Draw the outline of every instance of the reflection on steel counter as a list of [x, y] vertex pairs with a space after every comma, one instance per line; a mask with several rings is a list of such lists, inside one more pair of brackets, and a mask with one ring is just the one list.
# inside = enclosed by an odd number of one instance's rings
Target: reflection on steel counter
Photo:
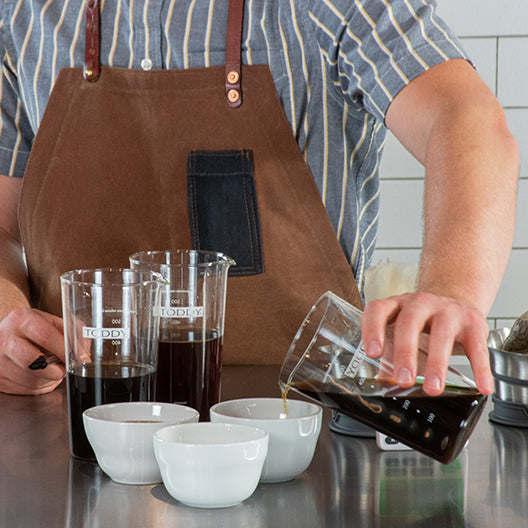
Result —
[[405, 452], [381, 453], [378, 459], [378, 479], [376, 487], [377, 508], [382, 526], [385, 520], [393, 522], [400, 521], [402, 525], [427, 526], [434, 519], [437, 523], [441, 521], [446, 527], [455, 528], [464, 526], [465, 484], [464, 476], [467, 471], [467, 457], [465, 452], [449, 465], [439, 464], [420, 454]]
[[[498, 517], [496, 526], [521, 526], [521, 524], [512, 524], [512, 516], [503, 510], [508, 510], [525, 525], [528, 514], [527, 492], [528, 488], [528, 430], [524, 428], [519, 428], [497, 425], [493, 425], [494, 447], [489, 468], [489, 490], [487, 502], [496, 509]], [[505, 512], [504, 519], [500, 516]]]
[[328, 505], [327, 521], [329, 526], [347, 526], [347, 520], [353, 518], [358, 520], [357, 526], [422, 526], [441, 525], [456, 528], [463, 528], [467, 493], [466, 482], [468, 463], [467, 453], [463, 452], [455, 461], [448, 465], [442, 464], [414, 451], [381, 452], [372, 440], [349, 437], [332, 436], [332, 457], [330, 461], [331, 474], [335, 480], [330, 486], [335, 490], [357, 488], [357, 493], [348, 495], [345, 501], [336, 495], [332, 504]]

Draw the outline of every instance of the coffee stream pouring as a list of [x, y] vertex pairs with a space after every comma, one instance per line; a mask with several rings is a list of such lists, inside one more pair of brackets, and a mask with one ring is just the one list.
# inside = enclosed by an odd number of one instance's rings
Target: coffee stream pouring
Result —
[[431, 397], [423, 391], [423, 374], [427, 357], [427, 336], [423, 333], [418, 354], [418, 375], [415, 385], [409, 388], [402, 388], [395, 383], [392, 375], [390, 334], [387, 335], [387, 344], [381, 360], [374, 360], [366, 356], [361, 339], [361, 312], [331, 292], [326, 292], [315, 304], [299, 329], [284, 360], [279, 377], [279, 384], [283, 393], [293, 390], [347, 415], [408, 446], [445, 464], [455, 459], [465, 445], [485, 406], [487, 398], [478, 391], [474, 382], [454, 369], [449, 367], [445, 388], [442, 395]]

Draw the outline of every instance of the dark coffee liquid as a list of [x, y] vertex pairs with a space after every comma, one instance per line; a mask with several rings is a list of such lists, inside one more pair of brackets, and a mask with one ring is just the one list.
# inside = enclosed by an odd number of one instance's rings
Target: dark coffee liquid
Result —
[[222, 358], [222, 338], [215, 332], [202, 333], [185, 331], [178, 334], [172, 332], [170, 341], [161, 339], [159, 343], [156, 400], [161, 402], [178, 403], [192, 407], [200, 413], [200, 422], [209, 420], [209, 408], [220, 400], [220, 382]]
[[302, 393], [326, 406], [337, 410], [375, 429], [444, 464], [448, 464], [458, 456], [475, 426], [484, 408], [487, 398], [475, 389], [454, 387], [447, 387], [442, 395], [433, 397], [427, 395], [419, 384], [407, 390], [387, 381], [365, 379], [361, 385], [361, 394], [347, 391], [335, 384], [310, 381], [295, 383], [288, 387]]
[[156, 420], [125, 420], [121, 423], [163, 423], [162, 421]]
[[155, 375], [153, 366], [132, 363], [128, 364], [109, 363], [97, 364], [90, 363], [75, 367], [67, 374], [68, 403], [70, 426], [70, 445], [73, 456], [83, 459], [95, 460], [94, 453], [85, 434], [82, 416], [83, 411], [97, 405], [133, 401], [152, 401], [155, 387]]

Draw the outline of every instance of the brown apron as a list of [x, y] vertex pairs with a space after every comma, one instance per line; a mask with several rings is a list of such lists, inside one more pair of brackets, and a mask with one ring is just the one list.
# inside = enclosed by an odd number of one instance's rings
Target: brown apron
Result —
[[280, 104], [268, 65], [239, 66], [243, 0], [230, 1], [225, 67], [148, 72], [105, 67], [98, 69], [98, 2], [90, 2], [87, 17], [87, 60], [84, 71], [78, 68], [61, 69], [39, 129], [26, 170], [19, 207], [19, 219], [27, 260], [34, 307], [61, 315], [59, 274], [71, 269], [116, 266], [128, 267], [128, 255], [143, 250], [190, 248], [223, 251], [243, 264], [232, 268], [233, 274], [228, 281], [223, 363], [248, 364], [280, 364], [297, 329], [313, 302], [328, 289], [361, 307], [361, 301], [351, 269], [337, 241], [316, 186], [302, 156]]

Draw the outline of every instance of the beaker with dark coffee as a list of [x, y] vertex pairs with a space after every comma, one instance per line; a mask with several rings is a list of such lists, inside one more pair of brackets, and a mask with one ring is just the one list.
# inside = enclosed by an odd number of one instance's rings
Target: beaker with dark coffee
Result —
[[481, 394], [473, 381], [453, 368], [449, 368], [445, 388], [441, 395], [432, 397], [423, 391], [423, 373], [427, 357], [427, 336], [423, 334], [420, 343], [416, 384], [409, 388], [402, 388], [394, 381], [390, 356], [390, 334], [387, 335], [387, 347], [381, 360], [374, 360], [366, 356], [361, 339], [361, 312], [331, 292], [326, 292], [314, 305], [299, 329], [284, 360], [279, 377], [279, 384], [283, 393], [293, 390], [347, 415], [399, 441], [420, 452], [446, 464], [455, 459], [465, 445], [485, 407], [487, 396]]
[[202, 421], [208, 420], [210, 407], [219, 401], [227, 280], [228, 269], [235, 262], [223, 253], [191, 250], [142, 251], [129, 257], [132, 269], [155, 272], [161, 275], [165, 281], [161, 288], [159, 359], [157, 373], [156, 401], [188, 405], [198, 410]]
[[70, 448], [72, 456], [83, 459], [95, 460], [95, 455], [86, 436], [81, 415], [86, 409], [98, 405], [121, 402], [154, 400], [158, 347], [159, 323], [160, 283], [156, 275], [120, 268], [70, 270], [61, 275], [61, 281], [66, 359], [68, 403], [70, 430]]

